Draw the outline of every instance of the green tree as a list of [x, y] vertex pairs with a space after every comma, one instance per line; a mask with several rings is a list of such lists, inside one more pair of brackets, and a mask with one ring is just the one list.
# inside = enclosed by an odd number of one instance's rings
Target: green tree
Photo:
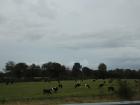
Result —
[[19, 63], [15, 65], [14, 71], [14, 75], [18, 78], [26, 77], [26, 74], [28, 69], [28, 65], [25, 63]]
[[15, 65], [14, 61], [8, 61], [5, 66], [5, 70], [4, 68], [5, 72], [13, 72]]
[[14, 73], [15, 65], [14, 61], [8, 61], [5, 66], [4, 70], [7, 77], [12, 78], [14, 77]]
[[81, 70], [82, 66], [81, 67], [80, 63], [74, 63], [72, 70], [72, 74], [75, 79], [81, 79], [82, 78], [82, 74]]
[[98, 67], [99, 72], [99, 76], [100, 78], [105, 79], [107, 75], [107, 68], [106, 64], [102, 63], [100, 63]]
[[27, 72], [27, 76], [30, 77], [40, 77], [41, 75], [41, 69], [39, 65], [33, 64], [31, 65], [30, 65]]
[[82, 72], [85, 78], [88, 79], [92, 78], [93, 76], [93, 70], [91, 70], [91, 69], [87, 67], [83, 67], [82, 70]]
[[42, 65], [42, 69], [46, 75], [47, 76], [50, 78], [59, 80], [62, 73], [64, 72], [65, 68], [65, 67], [58, 63], [54, 62], [48, 62], [50, 63], [46, 63]]

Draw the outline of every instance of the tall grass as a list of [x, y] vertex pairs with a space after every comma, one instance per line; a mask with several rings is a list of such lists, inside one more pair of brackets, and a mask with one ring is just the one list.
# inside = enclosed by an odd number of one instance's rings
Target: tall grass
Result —
[[118, 92], [117, 90], [117, 95], [118, 95], [120, 99], [127, 100], [131, 100], [132, 98], [136, 93], [137, 92], [133, 90], [135, 89], [131, 87], [131, 83], [130, 85], [127, 81], [120, 81], [118, 85], [119, 85]]

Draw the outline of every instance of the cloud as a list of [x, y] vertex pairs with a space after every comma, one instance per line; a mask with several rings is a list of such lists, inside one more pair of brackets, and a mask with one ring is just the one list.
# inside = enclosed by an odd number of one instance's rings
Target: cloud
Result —
[[120, 68], [129, 69], [127, 68], [134, 69], [138, 69], [136, 70], [140, 69], [139, 63], [140, 59], [140, 57], [134, 56], [136, 57], [130, 58], [132, 57], [126, 57], [128, 58], [122, 57], [110, 59], [109, 65], [110, 63], [110, 68]]
[[137, 30], [120, 30], [114, 29], [116, 30], [109, 30], [101, 32], [91, 33], [85, 33], [77, 35], [61, 35], [61, 37], [56, 37], [57, 40], [59, 40], [58, 43], [59, 46], [60, 44], [60, 47], [71, 49], [96, 49], [94, 48], [98, 49], [103, 48], [103, 49], [108, 48], [120, 48], [131, 47], [135, 47], [139, 48], [139, 46], [137, 46], [139, 42], [140, 36], [139, 37], [140, 32]]
[[6, 23], [7, 21], [6, 17], [5, 17], [1, 15], [0, 16], [0, 25]]
[[[34, 39], [41, 38], [42, 34], [41, 36], [40, 33], [47, 33], [48, 29], [49, 29], [48, 26], [50, 27], [51, 25], [51, 21], [55, 19], [57, 13], [55, 7], [50, 4], [50, 2], [48, 2], [45, 0], [33, 0], [35, 1], [29, 0], [21, 0], [23, 1], [11, 0], [11, 1], [6, 0], [0, 2], [4, 5], [1, 5], [0, 14], [0, 33], [2, 33], [1, 35], [5, 36], [6, 37], [25, 36], [27, 39], [29, 35], [29, 39]], [[32, 33], [34, 34], [31, 34]]]
[[[109, 0], [103, 1], [105, 0], [0, 0], [0, 46], [1, 54], [0, 54], [3, 64], [9, 60], [13, 59], [18, 61], [23, 60], [30, 62], [32, 62], [36, 60], [40, 62], [47, 60], [47, 61], [54, 60], [63, 62], [67, 64], [72, 61], [76, 61], [83, 62], [83, 64], [87, 64], [90, 66], [96, 65], [101, 62], [104, 62], [111, 66], [112, 68], [121, 65], [125, 67], [129, 66], [128, 60], [129, 61], [138, 67], [136, 62], [133, 63], [134, 60], [139, 61], [139, 57], [140, 49], [140, 35], [140, 22], [139, 20], [140, 16], [139, 12], [140, 6], [140, 1], [136, 0], [119, 0], [115, 1]], [[9, 51], [11, 53], [9, 56]]]
[[37, 34], [35, 33], [34, 35], [32, 32], [32, 35], [28, 35], [23, 37], [22, 40], [26, 40], [33, 41], [39, 40], [43, 38], [43, 35]]
[[33, 12], [37, 13], [40, 17], [42, 17], [50, 19], [54, 19], [55, 18], [57, 13], [55, 7], [45, 0], [40, 0], [42, 1], [38, 0], [36, 4], [38, 5], [32, 5], [30, 8], [32, 11]]

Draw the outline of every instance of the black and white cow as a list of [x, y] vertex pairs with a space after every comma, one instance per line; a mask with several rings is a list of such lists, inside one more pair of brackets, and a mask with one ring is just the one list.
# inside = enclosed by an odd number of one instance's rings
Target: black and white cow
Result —
[[52, 94], [52, 89], [43, 89], [43, 94], [50, 94], [48, 95]]
[[85, 84], [86, 89], [87, 88], [91, 88], [89, 84]]

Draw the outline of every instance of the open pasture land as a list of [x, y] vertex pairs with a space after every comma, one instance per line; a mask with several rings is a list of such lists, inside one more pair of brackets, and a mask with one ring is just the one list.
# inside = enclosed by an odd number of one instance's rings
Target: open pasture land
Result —
[[[112, 101], [114, 96], [115, 97], [116, 97], [115, 92], [116, 92], [118, 88], [118, 84], [119, 80], [113, 80], [113, 81], [106, 79], [107, 80], [103, 80], [99, 79], [101, 80], [94, 80], [96, 81], [91, 80], [87, 80], [81, 81], [80, 80], [81, 86], [76, 88], [74, 86], [76, 82], [73, 80], [61, 81], [63, 88], [59, 88], [57, 92], [56, 93], [48, 94], [43, 94], [43, 89], [50, 89], [50, 88], [58, 86], [58, 82], [57, 81], [47, 82], [25, 82], [17, 83], [6, 85], [5, 83], [1, 83], [0, 86], [0, 103], [10, 102], [19, 101], [29, 101], [38, 100], [38, 101], [42, 100], [46, 100], [50, 101], [57, 100], [61, 101], [66, 100], [69, 102], [71, 98], [82, 99], [95, 99], [99, 97], [103, 99], [110, 97], [110, 101], [112, 97]], [[140, 94], [140, 81], [138, 80], [120, 80], [122, 81], [126, 81], [131, 87], [131, 88], [135, 90], [135, 98], [136, 96], [139, 100]], [[109, 91], [108, 88], [109, 87], [114, 87], [114, 89], [113, 91]], [[85, 87], [85, 84], [87, 84], [92, 88], [89, 88]], [[104, 85], [100, 87], [101, 84], [105, 84]]]

